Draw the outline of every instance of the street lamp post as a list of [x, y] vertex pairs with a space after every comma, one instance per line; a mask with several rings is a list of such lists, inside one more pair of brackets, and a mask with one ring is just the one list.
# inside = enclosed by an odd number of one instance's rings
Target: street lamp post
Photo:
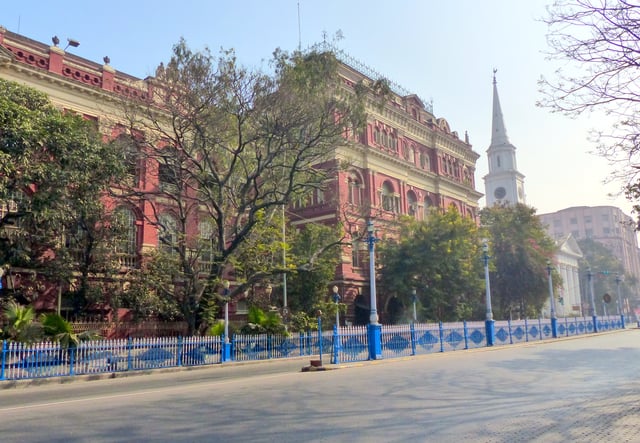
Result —
[[415, 288], [413, 289], [412, 290], [412, 294], [413, 314], [413, 322], [416, 323], [417, 321], [417, 312], [416, 308], [417, 296], [417, 292]]
[[551, 321], [552, 337], [557, 339], [557, 322], [555, 306], [555, 300], [553, 288], [553, 282], [552, 273], [553, 269], [550, 261], [547, 261], [547, 268], [549, 289], [550, 305], [550, 313]]
[[339, 302], [340, 300], [339, 289], [337, 285], [334, 285], [332, 289], [333, 291], [333, 300], [335, 304], [336, 312], [336, 319], [333, 334], [334, 332], [333, 360], [332, 358], [334, 364], [339, 364], [340, 360], [339, 359], [340, 344], [339, 325]]
[[590, 297], [591, 309], [594, 332], [598, 332], [597, 327], [597, 321], [596, 308], [594, 294], [594, 289], [593, 274], [590, 267], [587, 271], [588, 284], [589, 282]]
[[370, 286], [370, 315], [368, 327], [369, 359], [373, 360], [382, 358], [381, 330], [381, 326], [378, 321], [375, 278], [376, 280], [375, 269], [375, 244], [377, 240], [375, 236], [373, 221], [367, 220], [367, 240], [369, 252], [369, 264]]
[[224, 339], [222, 361], [230, 361], [230, 349], [231, 347], [229, 337], [229, 327], [228, 329], [229, 321], [229, 290], [230, 284], [228, 280], [225, 280], [223, 284], [223, 295], [225, 303], [224, 310]]
[[336, 305], [336, 325], [339, 326], [339, 302], [341, 298], [339, 294], [339, 289], [337, 285], [334, 285], [332, 289], [333, 291], [333, 300]]
[[624, 318], [624, 311], [621, 307], [621, 305], [620, 284], [622, 280], [621, 276], [617, 273], [616, 274], [616, 279], [615, 277], [617, 293], [616, 299], [617, 311], [618, 316], [620, 316], [621, 320], [622, 327], [624, 330], [624, 323], [625, 325]]
[[486, 336], [487, 346], [493, 346], [495, 337], [495, 327], [493, 317], [491, 302], [490, 275], [489, 277], [489, 261], [490, 257], [488, 253], [489, 249], [488, 243], [485, 239], [483, 243], [483, 258], [485, 274], [486, 294], [486, 318], [485, 322], [486, 330]]

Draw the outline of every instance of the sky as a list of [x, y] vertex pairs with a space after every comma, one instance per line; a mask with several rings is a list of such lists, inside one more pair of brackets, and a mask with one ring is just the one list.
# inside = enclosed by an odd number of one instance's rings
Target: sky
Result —
[[486, 152], [490, 143], [491, 130], [493, 69], [497, 69], [497, 84], [508, 137], [516, 148], [518, 170], [525, 175], [526, 202], [541, 214], [576, 206], [616, 206], [631, 216], [631, 203], [619, 194], [621, 183], [603, 184], [613, 171], [607, 160], [592, 153], [596, 147], [587, 139], [590, 129], [606, 129], [601, 119], [590, 117], [572, 119], [535, 106], [540, 97], [537, 83], [541, 76], [551, 77], [558, 64], [545, 59], [547, 26], [541, 21], [551, 0], [456, 0], [241, 0], [123, 1], [70, 3], [33, 0], [0, 0], [0, 25], [35, 40], [50, 44], [52, 36], [57, 35], [63, 48], [68, 37], [79, 41], [81, 46], [67, 50], [79, 56], [101, 63], [104, 56], [109, 56], [111, 66], [117, 70], [142, 78], [154, 74], [156, 65], [170, 58], [172, 46], [183, 37], [192, 49], [234, 49], [240, 62], [246, 66], [267, 69], [273, 49], [293, 50], [307, 47], [326, 39], [351, 56], [405, 89], [432, 103], [436, 118], [444, 117], [461, 137], [467, 132], [474, 151], [481, 155], [476, 165], [476, 189], [484, 194], [484, 177], [488, 171]]

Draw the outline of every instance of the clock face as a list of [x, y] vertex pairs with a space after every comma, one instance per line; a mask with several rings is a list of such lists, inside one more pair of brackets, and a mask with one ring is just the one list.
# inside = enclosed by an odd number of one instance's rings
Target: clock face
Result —
[[503, 199], [506, 195], [506, 191], [504, 187], [499, 187], [495, 189], [494, 193], [494, 197], [497, 199]]

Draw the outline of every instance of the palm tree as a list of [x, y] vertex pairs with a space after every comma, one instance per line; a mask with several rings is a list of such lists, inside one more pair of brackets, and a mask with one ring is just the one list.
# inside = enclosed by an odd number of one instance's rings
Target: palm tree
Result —
[[39, 340], [42, 336], [42, 326], [35, 321], [35, 312], [31, 306], [22, 306], [14, 301], [10, 301], [5, 308], [3, 313], [6, 323], [6, 327], [0, 331], [0, 335], [3, 339], [17, 341], [27, 343], [31, 343]]
[[95, 339], [100, 337], [99, 334], [92, 331], [86, 331], [78, 334], [74, 332], [71, 323], [66, 320], [58, 314], [54, 313], [50, 313], [41, 315], [40, 320], [43, 328], [44, 336], [56, 342], [60, 343], [61, 349], [76, 348], [80, 342]]

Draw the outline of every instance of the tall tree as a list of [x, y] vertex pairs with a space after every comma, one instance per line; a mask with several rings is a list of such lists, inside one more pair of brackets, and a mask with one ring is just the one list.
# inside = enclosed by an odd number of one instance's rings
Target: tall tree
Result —
[[[640, 201], [640, 183], [638, 174], [640, 137], [640, 86], [637, 80], [638, 62], [640, 55], [640, 3], [628, 0], [557, 0], [548, 9], [548, 15], [545, 20], [549, 27], [548, 40], [551, 58], [567, 62], [564, 68], [556, 71], [555, 78], [541, 78], [541, 89], [544, 94], [540, 104], [558, 112], [575, 115], [588, 111], [598, 111], [607, 116], [601, 128], [595, 128], [594, 135], [600, 153], [618, 167], [611, 178], [623, 180], [627, 199], [636, 202]], [[635, 205], [635, 212], [640, 213], [640, 205]]]
[[379, 246], [381, 286], [390, 296], [394, 296], [400, 304], [406, 307], [411, 305], [412, 292], [414, 288], [422, 306], [420, 317], [432, 320], [447, 321], [471, 318], [474, 312], [480, 313], [482, 286], [482, 264], [478, 228], [473, 220], [461, 216], [454, 206], [445, 212], [431, 211], [425, 221], [418, 221], [412, 218], [402, 219], [398, 240], [387, 240]]
[[[513, 315], [526, 316], [538, 316], [543, 305], [548, 299], [548, 276], [547, 271], [548, 263], [552, 261], [557, 248], [553, 239], [548, 236], [534, 208], [521, 204], [513, 206], [495, 206], [483, 209], [480, 214], [482, 227], [488, 232], [492, 269], [490, 277], [492, 305], [495, 316], [499, 319], [509, 318]], [[556, 288], [560, 283], [560, 275], [554, 270], [553, 281]]]
[[289, 303], [292, 310], [305, 312], [309, 316], [314, 317], [318, 303], [327, 298], [329, 282], [334, 279], [336, 268], [340, 261], [340, 255], [341, 251], [339, 246], [341, 235], [339, 228], [309, 223], [294, 234], [291, 240], [291, 254], [292, 262], [296, 264], [296, 271], [288, 281]]
[[84, 300], [90, 291], [91, 277], [113, 268], [113, 259], [107, 246], [117, 231], [100, 199], [111, 183], [118, 180], [123, 169], [120, 153], [103, 142], [94, 123], [85, 120], [80, 116], [60, 111], [50, 104], [46, 95], [16, 83], [0, 80], [0, 155], [3, 159], [0, 176], [0, 246], [0, 265], [6, 264], [36, 271], [39, 279], [45, 279], [56, 285], [75, 279], [77, 290]]
[[[152, 211], [149, 222], [159, 227], [161, 246], [178, 256], [179, 269], [175, 272], [176, 288], [186, 300], [184, 315], [193, 331], [199, 321], [197, 314], [203, 295], [217, 291], [234, 257], [262, 220], [300, 196], [324, 187], [335, 175], [334, 149], [348, 141], [345, 137], [362, 118], [361, 107], [352, 105], [353, 98], [343, 94], [337, 71], [338, 65], [333, 54], [323, 52], [295, 53], [275, 52], [272, 60], [273, 74], [266, 74], [239, 66], [232, 51], [223, 51], [217, 59], [207, 50], [192, 52], [182, 40], [174, 47], [173, 55], [167, 66], [159, 68], [155, 99], [145, 110], [138, 101], [128, 108], [132, 137], [143, 133], [144, 145], [140, 151], [151, 179], [146, 189], [128, 189], [128, 196], [133, 199], [145, 199]], [[275, 262], [273, 268], [245, 275], [239, 286], [232, 288], [232, 295], [265, 276], [265, 271], [273, 274], [287, 271]], [[192, 226], [200, 226], [199, 237], [207, 244], [197, 243]], [[202, 262], [206, 264], [207, 279], [201, 278]], [[202, 252], [206, 252], [208, 261], [202, 260]]]

